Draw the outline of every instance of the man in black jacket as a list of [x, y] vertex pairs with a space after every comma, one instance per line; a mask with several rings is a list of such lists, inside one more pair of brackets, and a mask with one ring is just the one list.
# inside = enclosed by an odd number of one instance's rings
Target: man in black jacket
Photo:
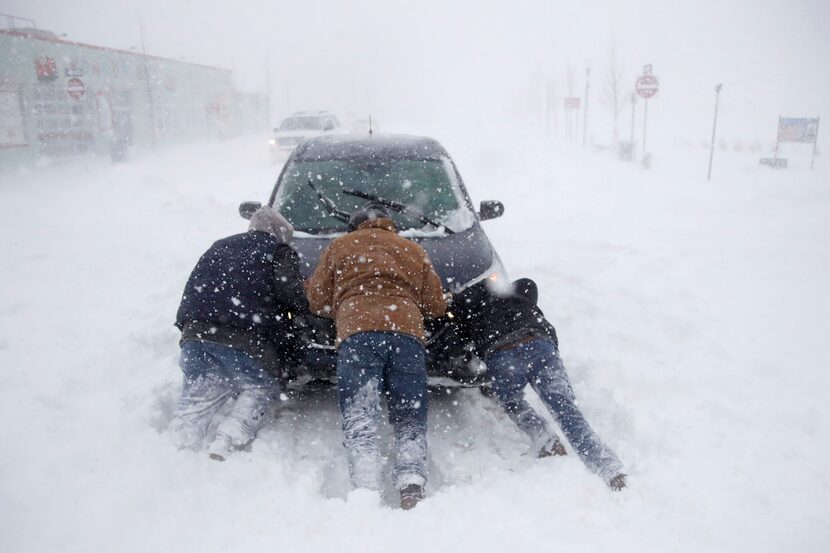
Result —
[[579, 409], [564, 365], [559, 355], [556, 332], [537, 305], [538, 293], [535, 283], [529, 279], [521, 279], [512, 283], [504, 290], [494, 290], [485, 282], [474, 285], [455, 297], [451, 307], [461, 339], [472, 344], [475, 352], [486, 364], [494, 396], [521, 430], [529, 435], [539, 456], [565, 455], [566, 451], [556, 434], [523, 397], [525, 388], [529, 383], [561, 428], [566, 437], [589, 470], [599, 475], [613, 490], [619, 490], [626, 486], [624, 468], [615, 454], [594, 432]]
[[293, 234], [293, 227], [280, 214], [268, 207], [262, 207], [252, 216], [249, 231], [216, 241], [200, 259], [187, 281], [175, 324], [182, 332], [180, 365], [184, 374], [182, 392], [170, 430], [174, 441], [180, 448], [197, 448], [202, 444], [213, 416], [231, 396], [237, 396], [233, 407], [218, 425], [216, 437], [208, 448], [211, 458], [219, 460], [252, 441], [280, 392], [277, 369], [280, 360], [290, 356], [296, 343], [291, 321], [294, 315], [308, 310], [297, 254], [288, 244]]

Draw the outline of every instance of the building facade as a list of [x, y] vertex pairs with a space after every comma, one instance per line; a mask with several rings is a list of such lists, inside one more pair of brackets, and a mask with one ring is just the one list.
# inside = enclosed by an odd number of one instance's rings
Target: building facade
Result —
[[234, 89], [231, 72], [223, 69], [64, 40], [46, 30], [0, 30], [0, 169], [9, 169], [47, 159], [90, 154], [116, 157], [130, 146], [146, 147], [204, 139], [219, 139], [267, 128], [269, 119], [267, 98], [263, 95], [241, 93]]

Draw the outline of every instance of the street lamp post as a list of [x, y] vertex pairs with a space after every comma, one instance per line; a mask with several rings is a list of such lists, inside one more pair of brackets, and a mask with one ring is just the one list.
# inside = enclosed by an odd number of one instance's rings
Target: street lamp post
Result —
[[707, 180], [710, 181], [711, 177], [713, 157], [714, 147], [716, 135], [716, 131], [718, 112], [719, 99], [719, 95], [723, 85], [720, 82], [715, 88], [716, 96], [711, 143], [710, 144], [710, 152], [708, 169]]

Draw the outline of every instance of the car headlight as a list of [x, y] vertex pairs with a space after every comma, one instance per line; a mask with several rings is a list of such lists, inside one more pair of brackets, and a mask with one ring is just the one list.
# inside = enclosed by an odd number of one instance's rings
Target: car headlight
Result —
[[457, 293], [484, 280], [488, 280], [491, 286], [506, 286], [509, 282], [505, 269], [498, 258], [494, 257], [493, 263], [485, 272], [465, 283], [457, 285], [453, 291], [453, 293]]
[[268, 141], [270, 145], [275, 145], [277, 144], [276, 139], [272, 138]]

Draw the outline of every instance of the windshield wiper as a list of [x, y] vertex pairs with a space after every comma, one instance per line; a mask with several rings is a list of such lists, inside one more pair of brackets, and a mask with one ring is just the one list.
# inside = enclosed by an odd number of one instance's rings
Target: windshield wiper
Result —
[[315, 185], [310, 177], [308, 177], [307, 182], [308, 186], [314, 191], [320, 201], [324, 206], [331, 216], [341, 221], [348, 223], [350, 219], [351, 215], [347, 212], [337, 208], [333, 201], [322, 193]]
[[447, 234], [455, 234], [453, 230], [440, 223], [428, 217], [420, 211], [413, 207], [396, 201], [388, 200], [373, 194], [355, 190], [347, 189], [343, 189], [342, 193], [364, 199], [377, 202], [399, 213], [406, 213], [414, 216], [424, 224], [428, 224], [438, 229], [443, 228]]

